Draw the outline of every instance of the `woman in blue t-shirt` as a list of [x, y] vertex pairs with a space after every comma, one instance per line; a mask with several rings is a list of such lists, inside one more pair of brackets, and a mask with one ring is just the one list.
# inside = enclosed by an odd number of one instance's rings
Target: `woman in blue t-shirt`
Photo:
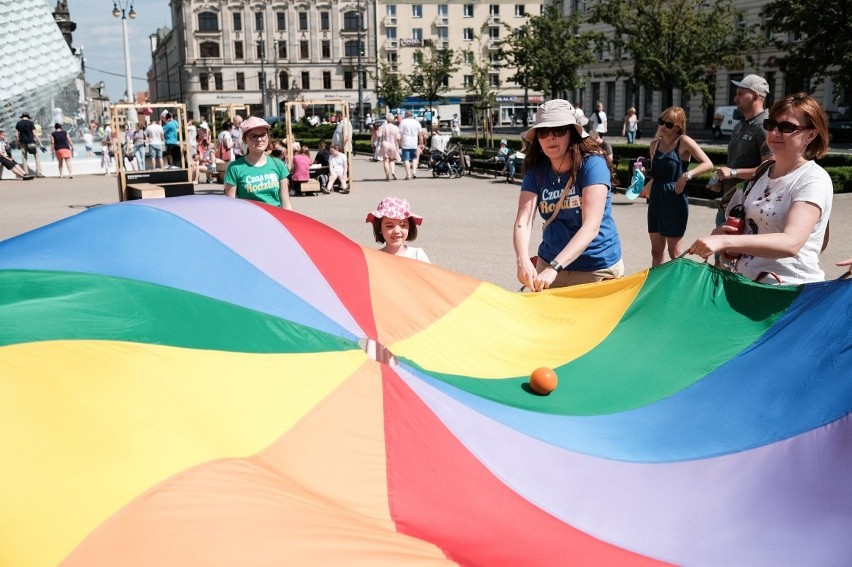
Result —
[[[567, 100], [555, 99], [545, 103], [538, 108], [534, 125], [522, 135], [529, 143], [524, 164], [524, 174], [514, 228], [513, 242], [516, 255], [518, 280], [527, 288], [534, 291], [600, 281], [620, 277], [624, 272], [620, 240], [611, 212], [611, 189], [614, 178], [612, 163], [599, 144], [593, 141], [577, 122], [574, 108]], [[529, 242], [536, 210], [545, 221], [537, 262], [534, 266], [529, 256]]]

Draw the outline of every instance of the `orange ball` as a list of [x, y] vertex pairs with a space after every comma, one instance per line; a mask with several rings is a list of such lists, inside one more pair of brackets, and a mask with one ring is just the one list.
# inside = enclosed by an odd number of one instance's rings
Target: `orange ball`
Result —
[[557, 387], [558, 381], [557, 375], [552, 369], [545, 367], [541, 367], [532, 372], [529, 383], [532, 390], [539, 395], [548, 395]]

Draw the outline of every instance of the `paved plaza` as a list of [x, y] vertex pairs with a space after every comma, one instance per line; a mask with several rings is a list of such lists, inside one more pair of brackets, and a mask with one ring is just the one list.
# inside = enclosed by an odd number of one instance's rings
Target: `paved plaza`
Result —
[[[354, 241], [367, 246], [377, 246], [364, 216], [385, 196], [396, 195], [409, 200], [415, 213], [424, 217], [417, 244], [425, 249], [434, 264], [510, 290], [518, 290], [512, 244], [512, 229], [520, 185], [506, 183], [499, 178], [468, 176], [459, 179], [433, 178], [428, 170], [420, 170], [418, 179], [385, 182], [382, 165], [357, 155], [354, 160], [354, 182], [351, 194], [313, 195], [292, 198], [295, 210], [335, 228]], [[42, 164], [46, 178], [22, 181], [13, 178], [5, 171], [0, 187], [0, 241], [94, 207], [118, 202], [116, 177], [101, 175], [97, 160], [75, 160], [75, 179], [57, 179], [55, 162], [47, 160]], [[631, 202], [620, 193], [613, 198], [614, 215], [622, 241], [626, 271], [629, 275], [650, 266], [650, 248], [646, 227], [647, 206], [643, 199]], [[837, 277], [843, 271], [833, 263], [852, 255], [852, 194], [835, 195], [831, 226], [831, 243], [822, 256], [822, 266], [829, 278]], [[692, 205], [686, 239], [689, 244], [696, 238], [709, 233], [713, 226], [716, 211], [708, 206]], [[197, 186], [197, 194], [222, 195], [222, 185], [203, 183]], [[533, 231], [533, 254], [540, 238], [540, 222]], [[404, 178], [404, 169], [397, 167], [397, 175]]]

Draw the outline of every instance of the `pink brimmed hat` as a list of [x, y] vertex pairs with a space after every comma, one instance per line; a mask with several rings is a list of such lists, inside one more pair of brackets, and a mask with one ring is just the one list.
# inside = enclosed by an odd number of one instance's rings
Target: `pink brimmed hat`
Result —
[[251, 130], [259, 128], [263, 128], [268, 130], [272, 127], [263, 119], [258, 117], [252, 116], [246, 120], [242, 123], [241, 128], [242, 133], [246, 133]]
[[375, 210], [369, 213], [366, 218], [366, 223], [371, 223], [376, 219], [380, 219], [386, 217], [398, 220], [410, 219], [415, 225], [421, 225], [423, 218], [412, 213], [408, 201], [404, 199], [396, 197], [385, 197], [379, 204]]

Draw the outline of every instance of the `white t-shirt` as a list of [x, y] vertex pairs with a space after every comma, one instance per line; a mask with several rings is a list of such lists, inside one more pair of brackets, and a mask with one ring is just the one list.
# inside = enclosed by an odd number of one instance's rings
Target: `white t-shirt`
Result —
[[[825, 280], [825, 275], [819, 266], [819, 256], [832, 207], [833, 187], [831, 179], [827, 172], [813, 161], [808, 162], [784, 176], [774, 179], [765, 174], [755, 183], [745, 200], [746, 221], [745, 234], [762, 234], [783, 232], [792, 203], [802, 201], [812, 203], [821, 209], [821, 215], [804, 245], [795, 256], [777, 259], [757, 257], [743, 254], [737, 263], [737, 271], [749, 279], [754, 279], [763, 272], [773, 272], [781, 278], [781, 283], [792, 285]], [[738, 189], [728, 206], [729, 211], [735, 206], [743, 203], [743, 191]]]
[[603, 134], [607, 132], [607, 119], [606, 114], [602, 111], [594, 111], [589, 118], [589, 120], [595, 130], [600, 133]]
[[406, 246], [404, 252], [403, 256], [407, 258], [414, 259], [427, 263], [431, 263], [430, 262], [424, 250], [420, 248], [410, 246]]
[[339, 151], [337, 155], [330, 154], [329, 159], [329, 165], [330, 171], [337, 173], [338, 175], [342, 175], [344, 172], [346, 167], [347, 161], [346, 155], [342, 152]]
[[413, 118], [406, 118], [401, 121], [399, 128], [401, 135], [401, 148], [406, 149], [416, 149], [419, 144], [421, 128], [420, 122]]
[[88, 131], [83, 134], [83, 138], [84, 144], [87, 147], [92, 147], [94, 143], [94, 138], [90, 131], [89, 133]]
[[152, 123], [147, 126], [145, 131], [149, 142], [149, 144], [156, 146], [162, 146], [163, 144], [164, 135], [162, 127], [157, 123]]
[[433, 152], [444, 152], [450, 139], [450, 135], [433, 134], [431, 138], [430, 149]]

